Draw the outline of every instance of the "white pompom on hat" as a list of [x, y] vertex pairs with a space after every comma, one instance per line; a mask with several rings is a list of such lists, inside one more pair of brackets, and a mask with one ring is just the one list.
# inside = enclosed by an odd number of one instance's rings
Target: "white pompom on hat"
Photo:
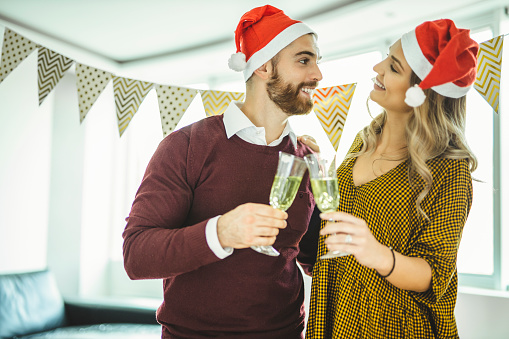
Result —
[[459, 98], [465, 95], [476, 80], [478, 43], [470, 38], [469, 30], [457, 28], [452, 20], [446, 19], [432, 21], [427, 21], [402, 36], [401, 41], [403, 51], [406, 61], [417, 76], [422, 80], [420, 84], [408, 89], [405, 101], [410, 107], [417, 107], [424, 103], [425, 97], [423, 90], [430, 88], [441, 95], [452, 98]]
[[228, 62], [229, 68], [238, 72], [243, 71], [245, 81], [247, 81], [255, 70], [274, 57], [277, 53], [299, 37], [310, 33], [317, 36], [315, 32], [302, 22], [289, 18], [283, 11], [270, 5], [255, 8], [249, 11], [242, 16], [235, 31], [235, 41], [237, 50], [235, 54], [232, 54]]

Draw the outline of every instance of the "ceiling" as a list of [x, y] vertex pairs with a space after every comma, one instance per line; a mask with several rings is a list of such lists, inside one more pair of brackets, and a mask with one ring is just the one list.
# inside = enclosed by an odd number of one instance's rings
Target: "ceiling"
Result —
[[[7, 27], [35, 42], [81, 63], [123, 76], [164, 84], [185, 84], [209, 82], [215, 78], [227, 79], [240, 76], [236, 73], [227, 68], [227, 59], [235, 50], [233, 32], [242, 14], [253, 7], [265, 5], [268, 1], [248, 0], [189, 0], [185, 1], [161, 0], [0, 0], [0, 25]], [[294, 0], [274, 0], [269, 3], [282, 9], [291, 17], [304, 21], [318, 33], [320, 49], [325, 59], [340, 55], [347, 55], [358, 48], [392, 41], [424, 20], [448, 17], [460, 24], [464, 18], [471, 16], [493, 15], [493, 9], [507, 5], [507, 0], [327, 0], [314, 1]]]

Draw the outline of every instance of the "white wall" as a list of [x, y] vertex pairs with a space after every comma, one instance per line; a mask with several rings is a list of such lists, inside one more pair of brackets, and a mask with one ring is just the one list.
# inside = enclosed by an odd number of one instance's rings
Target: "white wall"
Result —
[[36, 72], [37, 53], [33, 53], [24, 62], [22, 66], [15, 69], [0, 85], [0, 261], [0, 272], [39, 269], [46, 266], [47, 231], [48, 225], [51, 154], [53, 102], [51, 97], [39, 107]]
[[54, 89], [49, 95], [54, 101], [52, 129], [49, 214], [48, 219], [48, 237], [47, 265], [55, 274], [61, 290], [64, 295], [77, 295], [80, 290], [81, 257], [80, 252], [82, 245], [81, 231], [83, 183], [84, 147], [84, 128], [80, 125], [74, 72], [67, 72]]
[[459, 334], [462, 339], [505, 339], [509, 338], [509, 294], [505, 293], [494, 293], [491, 291], [483, 291], [476, 289], [462, 288], [460, 286], [455, 312]]
[[84, 129], [80, 127], [75, 86], [75, 79], [72, 72], [65, 75], [39, 107], [37, 79], [37, 52], [32, 52], [0, 85], [0, 215], [2, 219], [0, 226], [0, 273], [43, 269], [49, 267], [57, 277], [62, 293], [68, 295], [77, 295], [79, 291], [79, 277], [80, 267], [82, 186]]
[[[123, 273], [120, 265], [108, 270], [106, 263], [106, 249], [112, 237], [105, 228], [112, 221], [99, 206], [83, 204], [82, 194], [102, 194], [94, 191], [97, 187], [86, 181], [87, 176], [83, 169], [89, 165], [86, 160], [94, 157], [94, 149], [86, 149], [84, 145], [85, 138], [94, 136], [87, 135], [87, 120], [80, 126], [73, 73], [67, 74], [39, 108], [38, 104], [37, 77], [37, 54], [33, 52], [0, 86], [0, 217], [0, 273], [40, 269], [48, 266], [56, 273], [59, 286], [64, 295], [106, 295], [112, 292], [100, 282], [108, 277], [104, 270], [109, 271], [117, 280]], [[509, 312], [509, 299], [504, 296], [497, 296], [460, 291], [456, 311], [458, 327], [462, 338], [471, 339], [496, 338], [509, 338], [509, 323], [506, 319]], [[139, 282], [125, 281], [126, 290], [116, 292], [127, 296], [139, 286]], [[151, 281], [144, 284], [158, 289], [154, 296], [159, 296], [163, 284], [159, 281]], [[104, 133], [116, 133], [113, 127]], [[92, 251], [103, 255], [91, 256]], [[105, 174], [105, 182], [112, 178]], [[115, 146], [110, 151], [115, 152]]]

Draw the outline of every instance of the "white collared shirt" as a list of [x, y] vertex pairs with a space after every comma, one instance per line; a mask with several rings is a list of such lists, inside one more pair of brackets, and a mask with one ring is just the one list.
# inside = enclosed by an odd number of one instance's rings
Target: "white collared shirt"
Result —
[[[288, 121], [280, 137], [269, 144], [267, 144], [265, 137], [265, 127], [256, 127], [241, 110], [240, 107], [243, 104], [239, 102], [232, 102], [224, 113], [223, 120], [227, 138], [229, 139], [234, 135], [251, 144], [268, 146], [272, 147], [280, 144], [285, 136], [289, 136], [295, 148], [297, 145], [297, 137]], [[217, 233], [217, 221], [220, 216], [216, 216], [208, 221], [206, 228], [206, 236], [207, 244], [217, 257], [221, 259], [225, 258], [233, 253], [233, 248], [223, 248], [220, 244]]]

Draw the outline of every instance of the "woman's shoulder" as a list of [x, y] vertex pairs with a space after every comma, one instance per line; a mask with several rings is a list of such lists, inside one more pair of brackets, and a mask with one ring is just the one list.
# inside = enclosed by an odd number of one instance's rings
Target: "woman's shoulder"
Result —
[[465, 171], [465, 170], [469, 171], [469, 167], [467, 159], [458, 159], [438, 157], [427, 161], [427, 164], [431, 171], [434, 172], [446, 170], [447, 171]]
[[471, 182], [471, 174], [468, 161], [465, 159], [439, 158], [435, 158], [427, 161], [428, 168], [429, 168], [433, 177], [433, 182], [454, 181], [464, 181]]
[[361, 150], [363, 144], [362, 131], [359, 131], [356, 135], [348, 152], [348, 154], [357, 152]]

